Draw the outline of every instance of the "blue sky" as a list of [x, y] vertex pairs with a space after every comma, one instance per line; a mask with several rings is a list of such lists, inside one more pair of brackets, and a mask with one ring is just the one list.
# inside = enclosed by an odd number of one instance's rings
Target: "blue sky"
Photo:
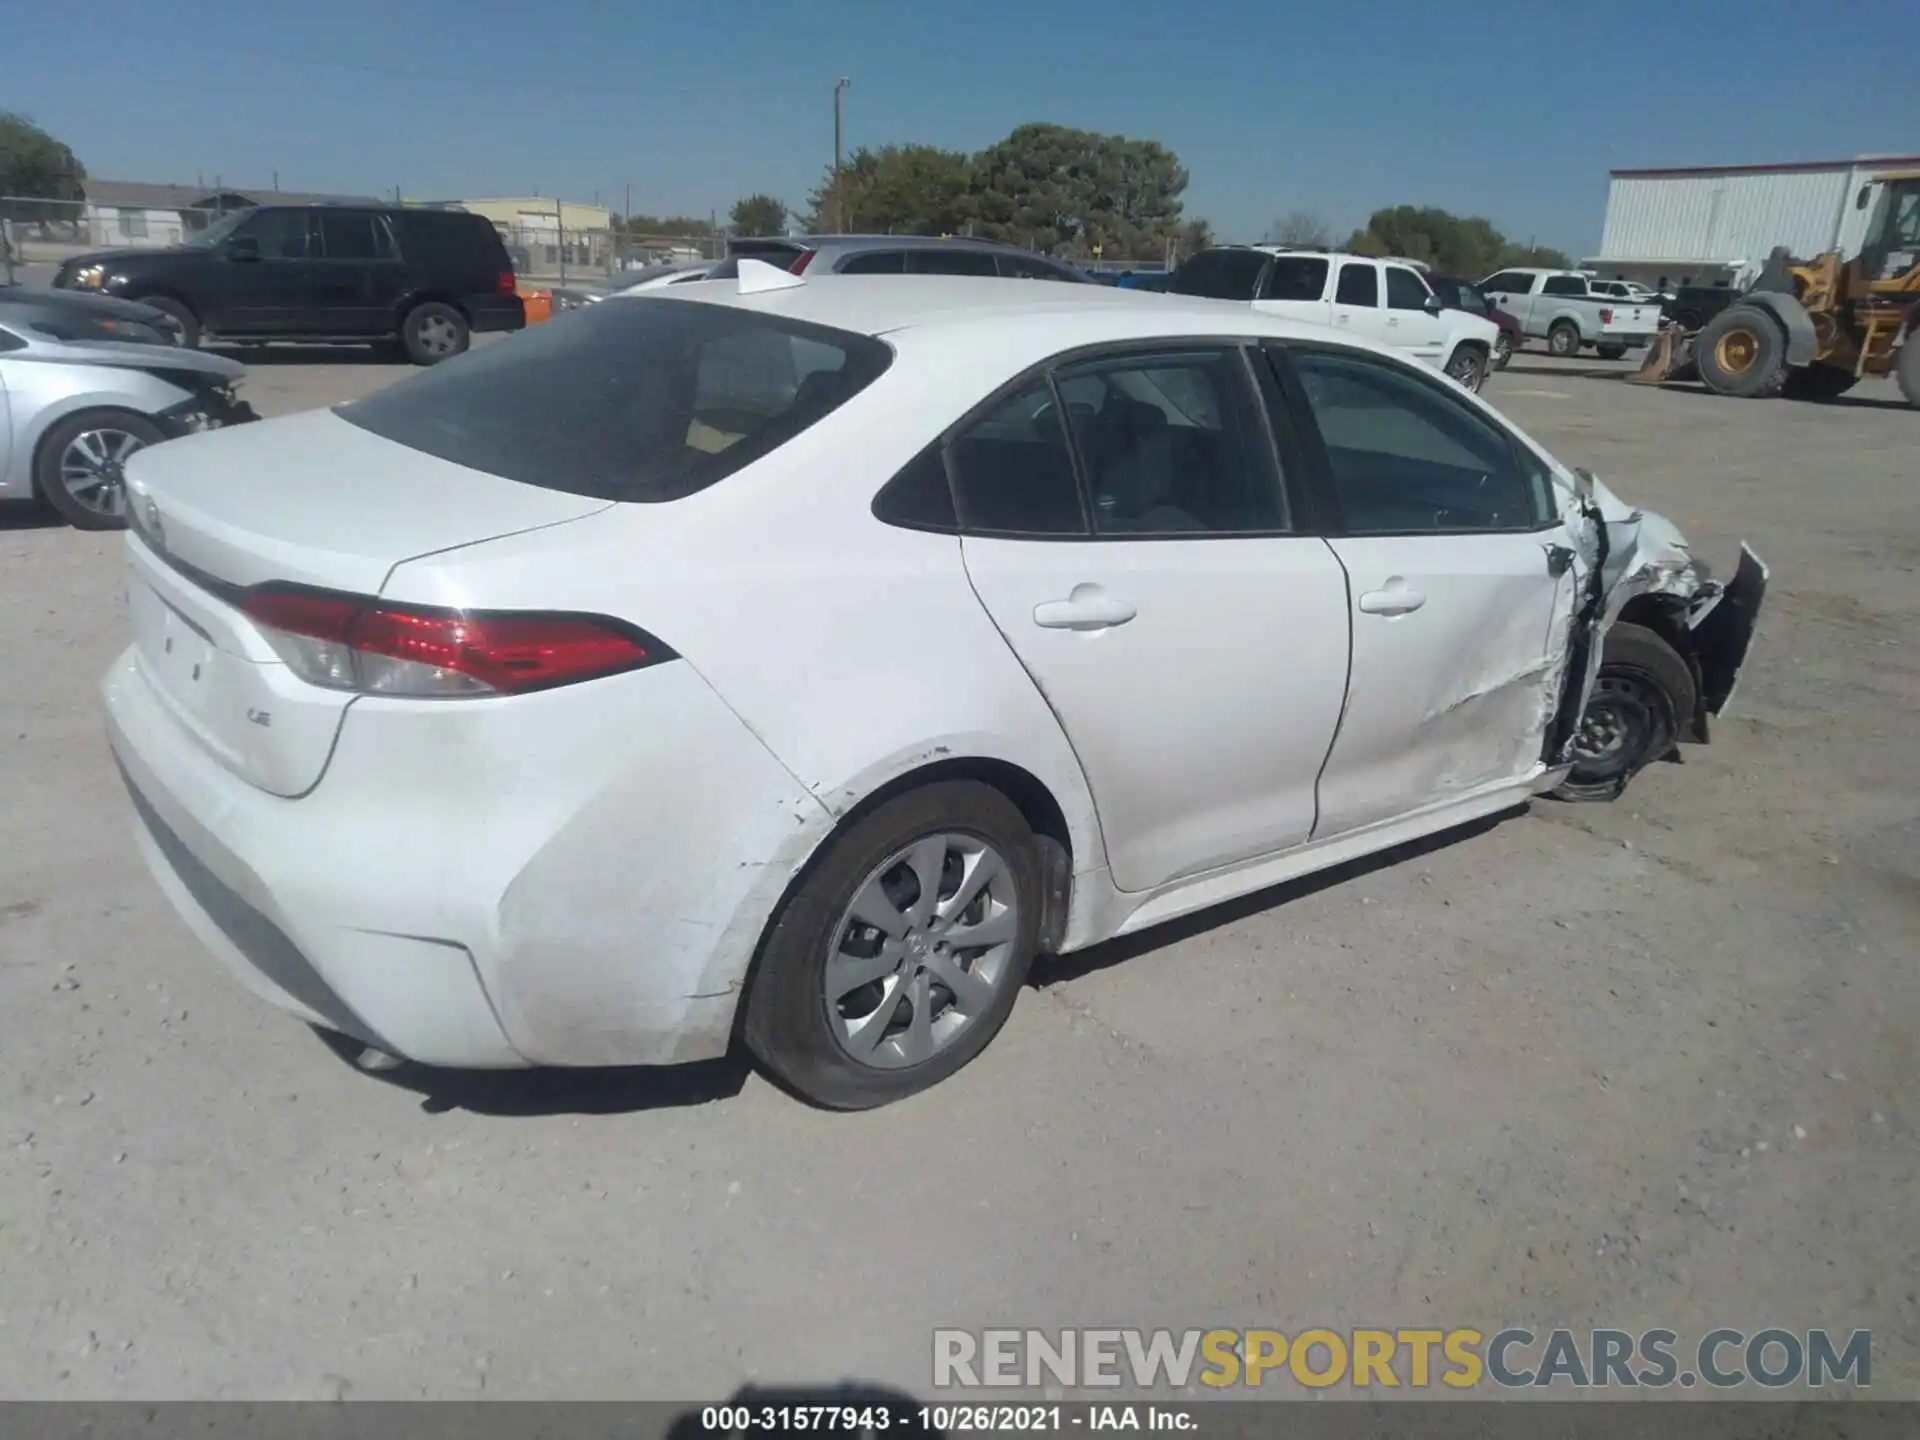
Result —
[[635, 211], [704, 213], [760, 189], [798, 205], [832, 157], [832, 82], [845, 74], [847, 146], [913, 140], [973, 150], [1034, 119], [1157, 139], [1174, 149], [1193, 174], [1186, 205], [1232, 239], [1256, 240], [1276, 214], [1317, 210], [1342, 233], [1378, 206], [1410, 202], [1486, 216], [1512, 237], [1589, 253], [1597, 240], [1611, 166], [1787, 161], [1920, 148], [1920, 107], [1911, 46], [1885, 43], [1897, 6], [1824, 7], [1810, 32], [1805, 4], [1624, 0], [1598, 7], [1497, 0], [1348, 0], [1344, 3], [977, 0], [965, 5], [872, 0], [660, 5], [499, 3], [495, 0], [280, 0], [92, 0], [80, 7], [30, 0], [0, 0], [0, 105], [24, 111], [72, 145], [92, 173], [103, 178], [262, 185], [441, 198], [538, 193], [621, 206], [629, 184]]

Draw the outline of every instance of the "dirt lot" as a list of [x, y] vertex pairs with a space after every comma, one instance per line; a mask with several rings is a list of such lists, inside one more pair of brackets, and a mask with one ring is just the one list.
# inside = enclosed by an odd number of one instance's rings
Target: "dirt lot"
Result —
[[[1711, 747], [1647, 775], [1615, 806], [1554, 806], [1052, 966], [985, 1059], [930, 1096], [863, 1117], [814, 1114], [730, 1063], [672, 1073], [370, 1079], [243, 994], [198, 948], [142, 871], [101, 731], [94, 684], [123, 635], [116, 540], [0, 519], [0, 796], [0, 1394], [11, 1396], [716, 1397], [742, 1380], [888, 1380], [925, 1393], [934, 1325], [1616, 1326], [1872, 1328], [1876, 1395], [1920, 1397], [1920, 1089], [1920, 765], [1920, 419], [1878, 383], [1843, 405], [1749, 404], [1625, 387], [1595, 370], [1524, 355], [1490, 394], [1563, 455], [1673, 518], [1727, 571], [1744, 536], [1773, 564], [1775, 589], [1737, 707]], [[275, 353], [249, 382], [260, 408], [279, 413], [366, 391], [405, 371]]]

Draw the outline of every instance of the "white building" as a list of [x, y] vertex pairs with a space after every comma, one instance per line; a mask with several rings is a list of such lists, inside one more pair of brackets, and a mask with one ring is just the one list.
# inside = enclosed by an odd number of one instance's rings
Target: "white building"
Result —
[[1920, 167], [1920, 156], [1908, 155], [1787, 164], [1612, 170], [1600, 251], [1580, 264], [1603, 277], [1638, 280], [1660, 289], [1681, 285], [1741, 285], [1751, 278], [1776, 246], [1787, 246], [1796, 257], [1807, 258], [1835, 248], [1849, 254], [1858, 247], [1870, 213], [1855, 207], [1860, 188], [1880, 170]]

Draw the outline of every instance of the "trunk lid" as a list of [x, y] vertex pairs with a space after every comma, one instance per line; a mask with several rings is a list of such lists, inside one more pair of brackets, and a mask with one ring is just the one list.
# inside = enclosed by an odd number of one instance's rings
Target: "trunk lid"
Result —
[[323, 772], [352, 693], [310, 686], [293, 675], [242, 608], [245, 588], [277, 580], [366, 595], [379, 594], [393, 568], [405, 560], [582, 518], [609, 508], [611, 501], [518, 484], [409, 450], [321, 411], [171, 441], [135, 455], [128, 466], [128, 601], [140, 670], [162, 704], [223, 766], [268, 792], [293, 798], [311, 789]]

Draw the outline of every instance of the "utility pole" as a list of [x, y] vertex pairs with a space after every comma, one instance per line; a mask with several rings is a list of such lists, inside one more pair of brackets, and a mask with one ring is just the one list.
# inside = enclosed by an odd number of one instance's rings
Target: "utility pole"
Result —
[[849, 77], [840, 77], [833, 89], [834, 124], [833, 185], [836, 229], [844, 234], [847, 228], [846, 204], [842, 186], [843, 112], [843, 93], [852, 83]]

